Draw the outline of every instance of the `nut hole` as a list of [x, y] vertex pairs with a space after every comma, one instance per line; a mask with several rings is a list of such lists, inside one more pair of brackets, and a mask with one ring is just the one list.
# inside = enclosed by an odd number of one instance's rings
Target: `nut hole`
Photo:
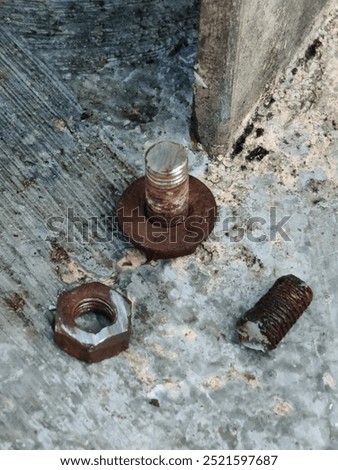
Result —
[[114, 308], [110, 305], [100, 299], [86, 299], [77, 305], [74, 310], [74, 316], [76, 325], [83, 330], [92, 333], [96, 334], [104, 328], [113, 324], [116, 320], [116, 312]]

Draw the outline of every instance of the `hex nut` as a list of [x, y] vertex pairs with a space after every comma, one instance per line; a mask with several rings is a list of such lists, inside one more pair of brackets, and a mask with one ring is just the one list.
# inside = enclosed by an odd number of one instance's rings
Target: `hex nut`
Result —
[[[71, 290], [64, 292], [59, 296], [56, 309], [54, 341], [61, 349], [80, 360], [90, 363], [97, 362], [117, 355], [128, 348], [131, 334], [131, 302], [118, 292], [99, 282], [84, 284]], [[76, 323], [77, 318], [89, 312], [102, 313], [112, 320], [112, 324], [103, 328], [97, 333], [91, 333], [79, 327]]]

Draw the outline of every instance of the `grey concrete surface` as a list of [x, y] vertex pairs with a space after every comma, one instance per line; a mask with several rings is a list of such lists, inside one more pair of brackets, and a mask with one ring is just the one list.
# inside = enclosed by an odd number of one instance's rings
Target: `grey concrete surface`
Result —
[[331, 0], [287, 0], [282, 2], [278, 0], [254, 0], [250, 1], [244, 0], [201, 0], [201, 15], [198, 59], [196, 67], [197, 76], [196, 85], [194, 118], [194, 131], [198, 139], [209, 151], [218, 146], [227, 146], [232, 137], [234, 131], [256, 103], [277, 76], [288, 64], [313, 25], [320, 12]]
[[[134, 29], [133, 8], [152, 9], [152, 31], [147, 48], [130, 47], [133, 56], [116, 57], [115, 34], [108, 35], [104, 61], [94, 40], [86, 49], [75, 46], [68, 22], [72, 17], [79, 30], [92, 20], [94, 2], [82, 1], [83, 10], [70, 14], [65, 1], [14, 3], [8, 0], [1, 3], [0, 60], [1, 79], [0, 200], [0, 449], [267, 449], [338, 449], [337, 360], [337, 177], [337, 55], [338, 9], [321, 18], [321, 27], [312, 32], [294, 63], [280, 79], [269, 100], [256, 109], [234, 151], [211, 158], [196, 146], [190, 152], [191, 172], [202, 179], [216, 195], [220, 218], [212, 237], [191, 257], [150, 263], [109, 225], [117, 200], [129, 182], [143, 173], [145, 148], [153, 142], [166, 137], [188, 145], [196, 42], [197, 11], [187, 1], [131, 3], [124, 26], [128, 38]], [[87, 280], [100, 280], [127, 294], [133, 302], [134, 317], [131, 347], [118, 357], [90, 366], [79, 362], [58, 349], [53, 342], [53, 307], [60, 292]], [[242, 348], [234, 332], [235, 321], [282, 275], [290, 272], [310, 283], [316, 297], [308, 310], [276, 350], [265, 355]], [[273, 232], [275, 206], [277, 221], [290, 215], [283, 227], [290, 241]], [[241, 230], [254, 215], [267, 220], [241, 236]], [[311, 59], [305, 59], [306, 49], [317, 40], [321, 41]], [[58, 33], [47, 28], [58, 15], [63, 18]], [[159, 40], [156, 33], [164, 15], [167, 27]], [[105, 7], [110, 13], [119, 3], [105, 1]], [[81, 230], [86, 224], [75, 216], [89, 220], [88, 235]], [[42, 32], [36, 39], [28, 32], [33, 29]], [[151, 406], [150, 400], [158, 399], [160, 407]], [[177, 23], [177, 12], [182, 16], [182, 23]]]

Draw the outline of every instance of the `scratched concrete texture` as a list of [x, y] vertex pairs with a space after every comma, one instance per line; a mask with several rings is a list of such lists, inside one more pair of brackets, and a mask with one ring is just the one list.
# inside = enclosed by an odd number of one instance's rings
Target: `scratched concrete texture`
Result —
[[[198, 17], [197, 3], [185, 1], [41, 1], [24, 2], [3, 0], [0, 5], [1, 28], [0, 33], [0, 212], [0, 449], [338, 449], [337, 268], [338, 243], [336, 233], [337, 200], [338, 74], [338, 11], [335, 4], [321, 17], [290, 66], [243, 125], [232, 148], [211, 159], [200, 146], [190, 143], [189, 132]], [[118, 233], [112, 219], [118, 198], [132, 180], [143, 173], [143, 154], [149, 143], [165, 138], [176, 140], [190, 148], [191, 171], [214, 191], [220, 213], [214, 233], [191, 257], [150, 263]], [[53, 342], [54, 307], [59, 293], [88, 280], [99, 280], [128, 295], [133, 302], [133, 335], [129, 350], [116, 357], [94, 365], [83, 364], [58, 349]], [[313, 288], [315, 300], [275, 351], [265, 354], [241, 347], [234, 331], [235, 322], [282, 274], [297, 274]], [[251, 217], [261, 217], [253, 226]]]

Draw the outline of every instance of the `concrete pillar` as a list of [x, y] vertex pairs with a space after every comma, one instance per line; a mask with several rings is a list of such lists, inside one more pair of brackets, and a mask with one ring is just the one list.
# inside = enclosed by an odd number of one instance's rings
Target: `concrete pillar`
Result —
[[192, 132], [208, 151], [213, 152], [217, 146], [227, 146], [233, 134], [243, 119], [258, 100], [265, 88], [290, 61], [303, 41], [321, 10], [331, 0], [201, 0], [201, 9], [198, 58], [196, 68], [196, 76]]

